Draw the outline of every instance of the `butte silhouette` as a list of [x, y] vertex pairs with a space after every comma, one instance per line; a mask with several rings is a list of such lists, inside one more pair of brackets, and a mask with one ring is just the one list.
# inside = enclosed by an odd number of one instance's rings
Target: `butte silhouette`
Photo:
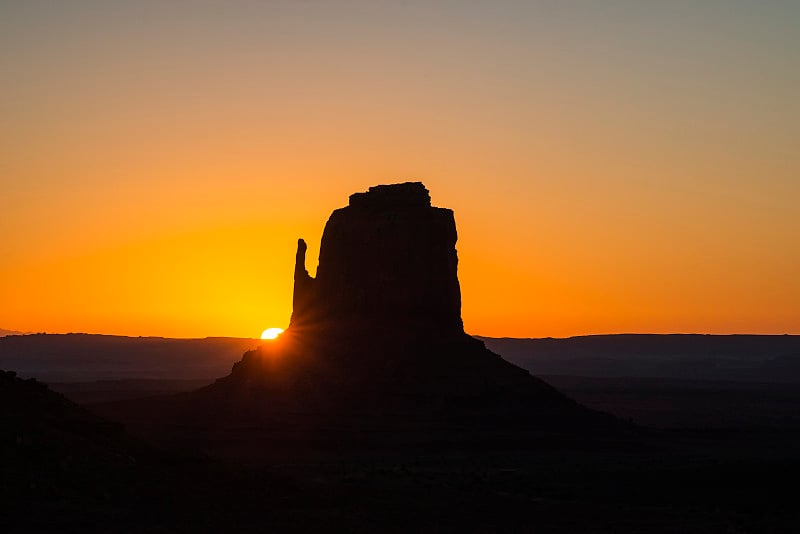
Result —
[[530, 373], [506, 361], [464, 332], [461, 316], [461, 296], [457, 274], [456, 227], [452, 210], [431, 206], [429, 192], [421, 182], [373, 186], [368, 192], [351, 194], [348, 206], [334, 211], [324, 229], [315, 279], [306, 270], [306, 243], [299, 239], [294, 272], [293, 311], [289, 327], [279, 339], [246, 353], [227, 376], [198, 391], [149, 402], [146, 421], [133, 416], [132, 403], [110, 405], [105, 413], [182, 441], [202, 436], [206, 440], [252, 439], [255, 434], [262, 446], [360, 446], [446, 443], [451, 444], [527, 443], [556, 437], [616, 434], [622, 425], [612, 417], [582, 407]]

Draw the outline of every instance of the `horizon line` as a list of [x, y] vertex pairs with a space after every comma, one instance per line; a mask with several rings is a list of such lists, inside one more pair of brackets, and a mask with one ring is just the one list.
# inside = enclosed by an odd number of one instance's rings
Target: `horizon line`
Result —
[[[633, 336], [737, 336], [773, 336], [777, 337], [788, 336], [800, 336], [800, 333], [773, 333], [739, 332], [718, 333], [714, 332], [615, 332], [578, 334], [569, 336], [531, 336], [487, 335], [467, 333], [471, 337], [490, 339], [515, 339], [524, 340], [529, 339], [544, 340], [548, 339], [561, 340], [588, 337]], [[67, 332], [23, 331], [0, 329], [10, 333], [2, 335], [0, 337], [6, 337], [40, 335], [78, 335], [135, 338], [190, 340], [217, 339], [251, 339], [259, 342], [264, 341], [259, 337], [253, 337], [229, 335], [183, 336], [149, 335], [144, 334], [136, 335], [109, 333], [71, 331]]]

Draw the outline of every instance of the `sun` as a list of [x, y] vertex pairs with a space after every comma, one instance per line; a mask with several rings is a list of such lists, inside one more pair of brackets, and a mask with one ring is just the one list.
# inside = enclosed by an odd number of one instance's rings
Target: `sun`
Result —
[[284, 329], [280, 328], [272, 327], [268, 328], [262, 332], [261, 337], [262, 340], [274, 340], [284, 332]]

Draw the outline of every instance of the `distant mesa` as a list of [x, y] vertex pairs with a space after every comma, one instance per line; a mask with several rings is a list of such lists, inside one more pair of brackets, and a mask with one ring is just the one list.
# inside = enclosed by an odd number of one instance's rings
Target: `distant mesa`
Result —
[[122, 403], [106, 406], [105, 413], [154, 432], [160, 417], [174, 444], [176, 427], [203, 436], [213, 450], [211, 435], [230, 445], [231, 436], [243, 436], [243, 428], [262, 428], [258, 435], [268, 442], [263, 447], [316, 445], [334, 443], [355, 445], [507, 441], [529, 441], [555, 435], [605, 435], [620, 428], [620, 423], [612, 417], [585, 409], [547, 384], [486, 349], [483, 343], [465, 334], [462, 323], [455, 222], [452, 210], [432, 206], [428, 190], [419, 182], [372, 186], [367, 192], [352, 194], [348, 206], [334, 210], [324, 229], [315, 279], [306, 269], [306, 242], [299, 240], [295, 258], [293, 310], [289, 327], [278, 339], [246, 353], [228, 376], [192, 393], [146, 403]]
[[24, 335], [28, 333], [26, 332], [25, 332], [10, 330], [0, 329], [0, 337], [10, 336], [15, 335]]

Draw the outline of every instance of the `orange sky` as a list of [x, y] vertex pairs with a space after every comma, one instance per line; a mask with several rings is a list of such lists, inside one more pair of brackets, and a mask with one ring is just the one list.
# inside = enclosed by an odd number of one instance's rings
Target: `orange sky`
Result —
[[0, 329], [200, 337], [209, 335], [258, 336], [265, 327], [288, 324], [296, 238], [305, 237], [313, 265], [324, 223], [332, 210], [347, 203], [348, 194], [381, 183], [421, 179], [430, 190], [434, 204], [455, 209], [465, 327], [476, 335], [531, 337], [623, 332], [800, 333], [800, 160], [796, 154], [800, 130], [800, 38], [793, 25], [800, 15], [797, 4], [696, 1], [646, 7], [634, 0], [613, 2], [469, 3], [285, 2], [4, 2], [0, 10], [0, 236]]

